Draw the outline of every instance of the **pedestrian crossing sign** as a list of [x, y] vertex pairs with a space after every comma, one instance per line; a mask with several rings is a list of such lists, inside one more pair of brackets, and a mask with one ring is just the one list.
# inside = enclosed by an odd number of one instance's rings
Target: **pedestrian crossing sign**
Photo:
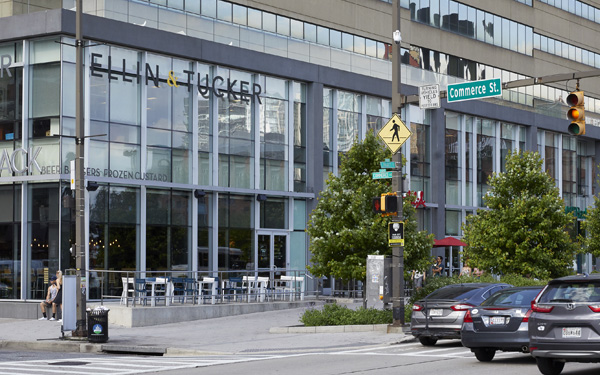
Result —
[[381, 129], [378, 133], [379, 136], [387, 146], [391, 150], [392, 154], [396, 154], [400, 148], [405, 142], [412, 134], [411, 132], [398, 115], [399, 114], [394, 114], [388, 122]]

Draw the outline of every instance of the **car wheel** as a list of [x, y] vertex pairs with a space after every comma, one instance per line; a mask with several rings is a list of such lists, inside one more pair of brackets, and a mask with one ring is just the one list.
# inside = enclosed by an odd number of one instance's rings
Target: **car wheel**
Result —
[[436, 343], [437, 341], [438, 340], [430, 337], [420, 337], [419, 340], [422, 345], [427, 346], [434, 346]]
[[489, 362], [493, 360], [496, 351], [494, 349], [486, 348], [476, 348], [478, 349], [473, 349], [473, 352], [478, 360], [482, 362]]
[[538, 368], [541, 373], [545, 375], [559, 375], [562, 371], [564, 367], [565, 363], [550, 358], [546, 358], [538, 357], [536, 360]]

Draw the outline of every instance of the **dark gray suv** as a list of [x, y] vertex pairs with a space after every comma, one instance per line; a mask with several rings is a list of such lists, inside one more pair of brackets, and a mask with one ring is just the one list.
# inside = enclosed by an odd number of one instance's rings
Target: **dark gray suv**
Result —
[[533, 311], [529, 321], [530, 352], [536, 359], [538, 367], [541, 373], [547, 375], [557, 375], [561, 373], [566, 362], [600, 362], [600, 276], [579, 275], [560, 278], [551, 281], [531, 304]]

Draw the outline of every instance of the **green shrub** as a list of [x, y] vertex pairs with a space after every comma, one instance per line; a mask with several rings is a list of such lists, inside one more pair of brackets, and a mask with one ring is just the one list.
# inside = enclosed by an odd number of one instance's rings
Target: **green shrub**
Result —
[[353, 310], [347, 307], [334, 303], [324, 305], [323, 309], [308, 309], [299, 320], [306, 326], [350, 325], [381, 324], [389, 324], [393, 323], [392, 310], [381, 310], [373, 308], [364, 309], [363, 307]]

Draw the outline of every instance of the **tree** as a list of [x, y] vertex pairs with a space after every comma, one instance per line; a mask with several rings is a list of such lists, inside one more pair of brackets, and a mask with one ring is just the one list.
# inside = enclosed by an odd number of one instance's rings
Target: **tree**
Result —
[[[382, 145], [378, 138], [370, 131], [362, 142], [356, 142], [346, 155], [342, 155], [339, 176], [329, 175], [326, 189], [320, 194], [316, 208], [311, 213], [307, 229], [310, 238], [311, 264], [307, 267], [314, 276], [332, 276], [346, 280], [355, 279], [364, 280], [366, 276], [366, 263], [367, 255], [391, 255], [391, 249], [388, 244], [387, 233], [387, 225], [392, 217], [385, 217], [372, 211], [372, 198], [392, 190], [389, 180], [373, 180], [371, 173], [379, 170], [381, 161], [391, 157], [390, 151]], [[409, 223], [405, 224], [405, 265], [428, 264], [434, 237], [425, 233], [417, 235], [414, 209], [409, 202], [405, 213], [409, 215]], [[413, 257], [421, 257], [426, 252], [426, 261], [419, 260], [413, 261]]]
[[506, 158], [506, 172], [494, 174], [489, 180], [490, 189], [483, 201], [489, 209], [479, 209], [476, 216], [469, 215], [463, 227], [464, 233], [463, 241], [467, 243], [466, 252], [471, 265], [494, 273], [505, 274], [511, 273], [540, 278], [556, 277], [566, 275], [572, 263], [575, 250], [575, 245], [568, 232], [574, 221], [572, 214], [566, 213], [564, 203], [553, 180], [542, 168], [542, 159], [537, 152], [510, 153]]
[[586, 251], [590, 253], [595, 257], [600, 257], [600, 200], [598, 196], [594, 196], [594, 204], [592, 208], [588, 208], [587, 213], [585, 216], [585, 220], [581, 222], [584, 230], [588, 237], [580, 238], [585, 245]]

